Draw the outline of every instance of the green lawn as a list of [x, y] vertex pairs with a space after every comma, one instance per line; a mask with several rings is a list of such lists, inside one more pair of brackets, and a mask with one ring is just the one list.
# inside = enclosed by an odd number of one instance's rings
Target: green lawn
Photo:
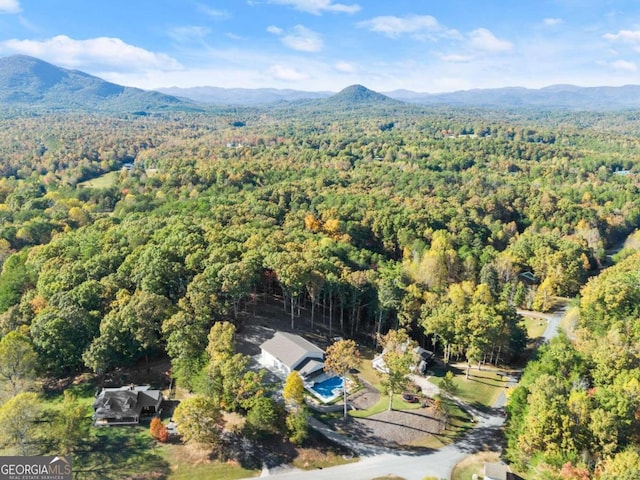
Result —
[[375, 369], [373, 369], [372, 360], [376, 354], [374, 350], [366, 348], [361, 348], [361, 362], [358, 368], [358, 376], [362, 378], [369, 383], [375, 386], [379, 385], [380, 379]]
[[[358, 375], [364, 380], [381, 392], [380, 400], [376, 404], [370, 408], [365, 410], [351, 411], [348, 413], [352, 416], [362, 418], [368, 417], [387, 410], [389, 401], [387, 393], [381, 391], [380, 378], [377, 372], [373, 367], [371, 361], [375, 357], [375, 352], [369, 348], [361, 352], [362, 358], [362, 362], [358, 369]], [[393, 400], [393, 410], [408, 410], [420, 408], [420, 403], [409, 403], [404, 401], [400, 394], [395, 394]]]
[[[365, 418], [382, 412], [387, 410], [389, 402], [388, 395], [383, 394], [378, 402], [370, 408], [365, 410], [357, 410], [349, 411], [349, 415], [358, 418]], [[405, 402], [399, 394], [395, 394], [393, 398], [392, 408], [395, 410], [408, 410], [420, 408], [420, 403], [411, 403]]]
[[[484, 367], [479, 371], [476, 367], [472, 367], [470, 371], [469, 379], [466, 379], [466, 364], [449, 365], [449, 368], [453, 372], [455, 376], [454, 380], [458, 388], [456, 396], [466, 403], [478, 408], [490, 408], [506, 385], [506, 378], [501, 375], [490, 367]], [[446, 372], [443, 368], [433, 368], [433, 374], [429, 380], [438, 386]]]
[[530, 316], [523, 316], [523, 323], [526, 329], [528, 338], [534, 340], [540, 338], [543, 334], [547, 326], [547, 321], [543, 319], [537, 318]]
[[166, 445], [159, 444], [156, 451], [168, 465], [169, 469], [167, 480], [207, 480], [211, 479], [232, 480], [249, 477], [257, 477], [261, 471], [245, 469], [233, 462], [228, 462], [210, 461], [206, 458], [202, 458], [196, 461], [191, 457], [187, 446], [181, 445], [166, 444]]
[[79, 183], [77, 187], [84, 188], [108, 188], [115, 185], [117, 183], [119, 176], [120, 171], [112, 171], [104, 174], [98, 177]]

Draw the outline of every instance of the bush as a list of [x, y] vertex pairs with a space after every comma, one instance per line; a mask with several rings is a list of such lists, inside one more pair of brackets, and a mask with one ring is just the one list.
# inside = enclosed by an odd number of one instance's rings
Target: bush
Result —
[[166, 427], [162, 422], [160, 418], [156, 417], [151, 419], [150, 428], [150, 434], [153, 438], [162, 443], [167, 443], [169, 439], [169, 435], [168, 431]]

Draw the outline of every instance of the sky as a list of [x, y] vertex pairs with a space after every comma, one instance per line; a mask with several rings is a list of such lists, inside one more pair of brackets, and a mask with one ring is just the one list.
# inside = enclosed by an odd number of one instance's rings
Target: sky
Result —
[[30, 55], [67, 68], [81, 70], [119, 84], [144, 88], [211, 86], [231, 88], [286, 88], [310, 91], [337, 91], [355, 83], [382, 92], [404, 89], [430, 93], [513, 86], [537, 88], [555, 84], [571, 84], [585, 86], [640, 84], [640, 0], [182, 0], [0, 0], [0, 57], [16, 54]]

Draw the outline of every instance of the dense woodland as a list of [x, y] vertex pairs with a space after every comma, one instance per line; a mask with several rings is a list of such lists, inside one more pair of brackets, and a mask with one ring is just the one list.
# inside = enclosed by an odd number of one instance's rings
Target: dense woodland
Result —
[[[542, 465], [539, 478], [610, 478], [623, 461], [639, 469], [640, 388], [638, 311], [638, 258], [632, 256], [587, 283], [608, 262], [606, 253], [640, 225], [639, 165], [640, 155], [640, 117], [635, 113], [499, 112], [442, 108], [427, 110], [392, 105], [372, 110], [352, 108], [323, 111], [312, 108], [231, 109], [214, 114], [190, 113], [109, 116], [81, 114], [13, 115], [0, 119], [0, 342], [32, 349], [39, 375], [66, 376], [86, 370], [102, 373], [168, 354], [178, 383], [197, 392], [211, 392], [206, 379], [214, 357], [208, 335], [213, 325], [227, 320], [240, 327], [241, 313], [260, 302], [279, 301], [294, 330], [300, 322], [371, 345], [388, 330], [403, 327], [422, 345], [435, 349], [445, 361], [504, 364], [521, 354], [527, 338], [516, 308], [549, 309], [555, 296], [581, 296], [581, 328], [573, 342], [561, 338], [539, 353], [539, 359], [528, 369], [510, 407], [509, 456], [514, 463]], [[118, 172], [115, 184], [92, 188], [81, 183], [112, 171]], [[4, 375], [5, 402], [22, 390]]]

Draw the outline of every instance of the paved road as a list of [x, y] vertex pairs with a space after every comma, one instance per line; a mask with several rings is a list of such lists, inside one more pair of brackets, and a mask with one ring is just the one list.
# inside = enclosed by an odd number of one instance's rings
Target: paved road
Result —
[[[476, 427], [460, 441], [455, 444], [425, 453], [413, 453], [357, 444], [347, 439], [348, 445], [359, 453], [360, 462], [320, 470], [304, 471], [294, 469], [274, 470], [262, 473], [274, 479], [293, 480], [336, 480], [340, 479], [357, 480], [369, 480], [379, 476], [396, 475], [409, 480], [421, 480], [426, 476], [434, 476], [438, 478], [449, 478], [453, 467], [466, 456], [487, 447], [496, 446], [500, 438], [500, 430], [505, 417], [497, 411], [491, 414], [474, 413], [478, 422]], [[346, 438], [324, 427], [322, 432], [331, 438], [343, 442]]]
[[[465, 406], [476, 418], [477, 424], [473, 430], [456, 443], [431, 452], [412, 453], [372, 446], [359, 443], [330, 429], [320, 422], [315, 421], [312, 426], [329, 438], [350, 448], [357, 453], [360, 458], [359, 462], [318, 470], [304, 471], [287, 467], [270, 470], [264, 469], [262, 475], [269, 478], [287, 480], [367, 480], [386, 475], [395, 475], [408, 480], [421, 480], [428, 476], [449, 479], [454, 466], [468, 455], [481, 451], [498, 447], [502, 439], [501, 429], [504, 422], [503, 408], [507, 400], [503, 391], [489, 413], [483, 413]], [[548, 324], [543, 336], [547, 341], [557, 335], [560, 323], [567, 309], [566, 305], [552, 314], [542, 314], [538, 312], [521, 311], [517, 312], [546, 319]], [[518, 380], [515, 376], [508, 379], [507, 385], [511, 387], [516, 385]]]

